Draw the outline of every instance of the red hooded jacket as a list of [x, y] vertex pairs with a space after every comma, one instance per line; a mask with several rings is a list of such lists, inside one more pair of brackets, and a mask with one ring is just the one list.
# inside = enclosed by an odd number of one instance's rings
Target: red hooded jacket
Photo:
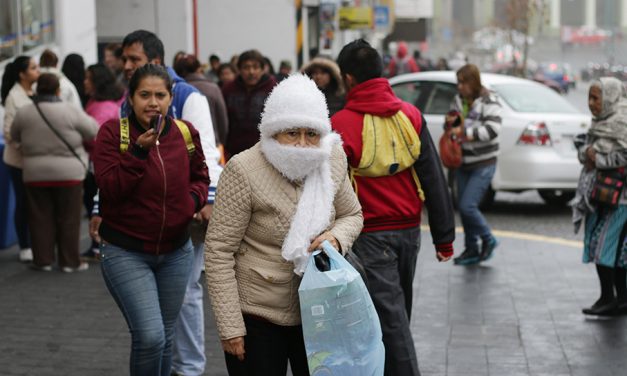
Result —
[[130, 144], [127, 152], [120, 153], [120, 124], [118, 119], [111, 120], [102, 125], [97, 136], [93, 157], [96, 181], [100, 190], [100, 213], [103, 219], [100, 229], [100, 236], [107, 242], [129, 250], [158, 254], [171, 252], [182, 246], [189, 238], [188, 226], [193, 216], [206, 202], [210, 180], [198, 132], [191, 124], [187, 122], [195, 148], [194, 154], [189, 156], [183, 136], [171, 117], [168, 117], [163, 131], [159, 138], [159, 144], [147, 151], [135, 146], [135, 140], [145, 131], [131, 115], [130, 120]]
[[[348, 158], [348, 163], [353, 167], [358, 167], [361, 157], [363, 144], [362, 140], [363, 118], [366, 113], [382, 117], [392, 116], [400, 110], [409, 118], [421, 140], [421, 153], [413, 167], [416, 171], [426, 197], [425, 202], [429, 208], [429, 221], [434, 242], [438, 250], [452, 250], [452, 243], [454, 239], [454, 212], [437, 152], [420, 111], [414, 106], [397, 98], [392, 90], [387, 79], [378, 78], [366, 81], [352, 88], [346, 97], [347, 102], [344, 108], [335, 114], [331, 119], [333, 129], [342, 136], [343, 146]], [[420, 225], [422, 205], [410, 168], [394, 175], [374, 178], [370, 177], [354, 176], [358, 189], [358, 197], [362, 207], [364, 218], [364, 232], [405, 229]]]

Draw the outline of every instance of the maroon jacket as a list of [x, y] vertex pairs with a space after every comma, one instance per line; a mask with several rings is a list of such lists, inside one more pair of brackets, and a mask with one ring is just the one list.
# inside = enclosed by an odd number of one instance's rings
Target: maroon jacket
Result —
[[266, 99], [269, 95], [276, 83], [273, 77], [264, 75], [258, 83], [252, 90], [248, 91], [241, 77], [238, 76], [235, 80], [225, 85], [222, 90], [226, 105], [229, 119], [229, 130], [227, 140], [225, 147], [226, 153], [230, 157], [255, 145], [260, 140], [260, 134], [258, 128]]
[[194, 214], [205, 204], [210, 182], [198, 131], [187, 122], [195, 147], [194, 155], [189, 156], [183, 136], [171, 118], [168, 117], [158, 145], [147, 151], [135, 146], [135, 140], [145, 131], [131, 115], [130, 120], [130, 143], [128, 152], [120, 153], [120, 127], [119, 120], [111, 120], [102, 125], [97, 136], [93, 157], [96, 181], [100, 190], [100, 212], [103, 219], [99, 232], [104, 241], [126, 249], [156, 254], [167, 253], [179, 248], [189, 239], [188, 226]]

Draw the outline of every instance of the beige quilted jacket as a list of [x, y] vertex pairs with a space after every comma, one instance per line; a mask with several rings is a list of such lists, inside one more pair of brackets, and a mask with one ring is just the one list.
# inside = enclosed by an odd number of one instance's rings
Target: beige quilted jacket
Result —
[[[250, 149], [237, 155], [229, 161], [222, 174], [217, 187], [217, 194], [205, 242], [205, 263], [207, 283], [219, 334], [222, 340], [246, 335], [242, 313], [252, 314], [279, 325], [291, 326], [301, 324], [298, 291], [301, 278], [293, 273], [294, 265], [281, 257], [281, 249], [302, 192], [302, 185], [289, 182], [266, 160], [258, 144]], [[363, 227], [361, 208], [348, 178], [346, 157], [340, 145], [333, 149], [331, 160], [332, 177], [336, 188], [333, 218], [329, 230], [339, 242], [343, 250], [349, 249]]]

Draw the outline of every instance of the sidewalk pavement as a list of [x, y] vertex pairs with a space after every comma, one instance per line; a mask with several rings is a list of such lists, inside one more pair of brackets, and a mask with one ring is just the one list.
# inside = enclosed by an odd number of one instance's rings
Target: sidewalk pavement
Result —
[[[422, 375], [560, 376], [571, 375], [623, 375], [627, 373], [627, 318], [591, 319], [581, 315], [581, 308], [592, 304], [598, 296], [598, 284], [593, 266], [580, 264], [581, 252], [579, 248], [558, 243], [503, 237], [493, 259], [480, 266], [466, 267], [437, 263], [429, 234], [425, 231], [415, 279], [412, 329]], [[128, 374], [130, 339], [124, 319], [105, 287], [98, 264], [91, 264], [89, 271], [73, 274], [36, 272], [17, 262], [17, 246], [0, 252], [0, 375], [60, 375], [103, 376]], [[208, 299], [206, 299], [206, 350], [208, 361], [206, 375], [227, 375]], [[459, 253], [463, 245], [459, 238], [455, 248]]]

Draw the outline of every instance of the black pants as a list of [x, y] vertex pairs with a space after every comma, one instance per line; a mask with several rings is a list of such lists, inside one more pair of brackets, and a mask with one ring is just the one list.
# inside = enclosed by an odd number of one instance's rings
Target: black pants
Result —
[[287, 362], [289, 361], [293, 376], [309, 376], [306, 353], [301, 325], [295, 326], [281, 326], [246, 315], [244, 317], [247, 334], [244, 338], [245, 354], [245, 361], [239, 361], [236, 356], [225, 353], [226, 366], [230, 376], [285, 376], [287, 372]]
[[411, 314], [413, 291], [412, 287], [420, 244], [420, 231], [419, 227], [402, 230], [362, 233], [354, 243], [353, 250], [360, 258], [366, 271], [369, 283], [369, 291], [380, 319], [386, 355], [384, 375], [389, 376], [420, 376], [415, 349], [409, 325]]
[[15, 201], [16, 205], [15, 208], [14, 223], [20, 249], [24, 249], [31, 248], [30, 235], [28, 225], [28, 220], [25, 187], [22, 176], [22, 169], [8, 166], [15, 195]]

